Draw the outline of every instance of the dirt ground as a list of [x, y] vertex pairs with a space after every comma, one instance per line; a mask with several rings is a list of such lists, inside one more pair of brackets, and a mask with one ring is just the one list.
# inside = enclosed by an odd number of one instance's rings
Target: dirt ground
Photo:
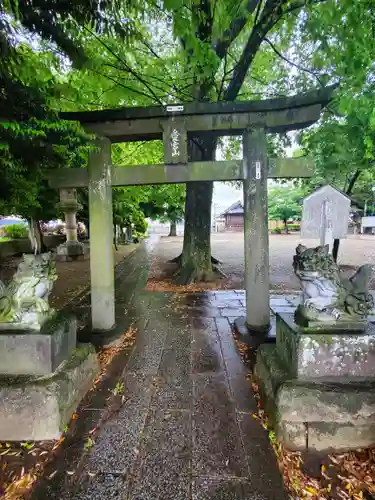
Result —
[[[222, 262], [221, 268], [228, 277], [227, 279], [219, 279], [214, 283], [202, 285], [202, 288], [244, 289], [244, 239], [242, 233], [212, 233], [212, 254]], [[319, 245], [319, 240], [301, 240], [299, 233], [288, 235], [270, 235], [270, 277], [271, 289], [281, 292], [299, 290], [299, 283], [293, 272], [292, 261], [296, 246], [300, 243], [310, 247]], [[366, 263], [375, 264], [375, 236], [367, 235], [356, 235], [340, 242], [339, 262], [345, 275], [350, 275], [356, 267]], [[149, 289], [160, 288], [160, 280], [168, 284], [173, 274], [176, 270], [176, 265], [166, 262], [178, 255], [182, 249], [183, 238], [179, 236], [170, 238], [163, 236], [154, 251], [154, 257], [153, 266], [148, 286]], [[375, 280], [371, 286], [375, 289]]]
[[[57, 262], [56, 265], [58, 278], [55, 283], [50, 299], [51, 306], [57, 309], [61, 309], [68, 303], [83, 292], [90, 283], [90, 260], [85, 261]], [[13, 275], [17, 267], [21, 257], [15, 257], [5, 260], [0, 267], [0, 279], [7, 282]], [[128, 244], [130, 245], [119, 246], [118, 251], [114, 251], [115, 265], [120, 262], [137, 248], [137, 244]]]

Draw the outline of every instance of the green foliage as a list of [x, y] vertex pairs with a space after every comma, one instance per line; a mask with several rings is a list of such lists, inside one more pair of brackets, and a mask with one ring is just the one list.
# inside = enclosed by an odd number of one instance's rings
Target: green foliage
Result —
[[87, 59], [83, 48], [78, 40], [80, 32], [84, 32], [85, 29], [91, 29], [97, 32], [105, 33], [125, 39], [134, 34], [134, 23], [131, 16], [143, 9], [144, 2], [136, 0], [82, 0], [71, 2], [65, 2], [61, 0], [46, 0], [42, 2], [38, 0], [0, 0], [0, 14], [1, 18], [0, 27], [4, 30], [11, 31], [9, 18], [15, 20], [32, 33], [38, 35], [44, 40], [54, 43], [78, 65], [82, 65]]
[[3, 231], [6, 237], [10, 239], [14, 239], [27, 238], [28, 236], [28, 227], [23, 224], [11, 224], [13, 225], [4, 226]]
[[294, 223], [289, 223], [287, 224], [288, 230], [296, 231], [299, 231], [300, 229], [300, 224]]
[[[86, 139], [75, 125], [60, 122], [56, 110], [82, 110], [208, 100], [256, 99], [286, 95], [338, 81], [342, 88], [337, 102], [333, 103], [318, 128], [313, 128], [301, 137], [302, 150], [316, 158], [317, 172], [308, 189], [330, 180], [346, 190], [360, 169], [354, 184], [365, 200], [372, 181], [371, 167], [374, 156], [373, 56], [374, 52], [372, 0], [311, 0], [301, 1], [289, 0], [254, 2], [231, 0], [171, 0], [143, 2], [136, 0], [84, 0], [70, 3], [59, 0], [0, 1], [0, 23], [5, 28], [2, 33], [1, 85], [5, 90], [0, 99], [2, 109], [0, 175], [0, 199], [5, 210], [44, 218], [43, 213], [53, 211], [57, 193], [49, 191], [45, 180], [46, 174], [63, 165], [84, 166], [87, 152]], [[114, 190], [114, 223], [130, 225], [140, 206], [147, 215], [177, 221], [183, 216], [184, 193], [177, 194], [172, 186], [155, 188], [135, 187]], [[121, 165], [163, 163], [161, 144], [156, 142], [113, 146], [113, 163]], [[38, 34], [42, 40], [33, 44], [14, 42], [17, 37], [11, 36], [10, 22], [18, 34]], [[268, 143], [271, 156], [282, 154], [289, 139], [279, 136]], [[228, 142], [228, 155], [238, 153], [239, 140]], [[71, 67], [61, 52], [69, 56], [76, 66]], [[79, 196], [88, 196], [84, 189]]]
[[2, 111], [0, 121], [0, 206], [3, 213], [17, 213], [28, 217], [43, 218], [56, 213], [55, 206], [57, 199], [56, 190], [51, 194], [46, 178], [53, 169], [68, 166], [82, 166], [86, 162], [89, 138], [76, 124], [60, 120], [57, 113], [60, 108], [61, 91], [68, 68], [67, 60], [61, 57], [61, 50], [79, 67], [88, 60], [83, 48], [83, 34], [90, 30], [125, 39], [134, 34], [134, 23], [130, 18], [137, 10], [143, 8], [144, 3], [136, 0], [81, 0], [77, 2], [63, 2], [59, 0], [49, 0], [42, 2], [35, 0], [0, 0], [0, 105]]
[[361, 91], [356, 93], [343, 92], [337, 98], [335, 104], [336, 113], [326, 113], [321, 121], [314, 127], [300, 134], [299, 141], [305, 154], [312, 156], [315, 160], [316, 169], [314, 177], [305, 183], [310, 190], [327, 182], [349, 194], [362, 208], [366, 199], [372, 199], [372, 188], [375, 184], [374, 162], [375, 156], [375, 125], [373, 118], [375, 111], [374, 92], [375, 86], [366, 84]]
[[51, 105], [55, 96], [56, 81], [47, 65], [51, 62], [51, 57], [37, 57], [30, 47], [20, 43], [12, 52], [8, 60], [3, 58], [0, 68], [0, 83], [2, 90], [0, 97], [1, 114], [0, 123], [0, 204], [3, 212], [8, 213], [14, 212], [27, 217], [43, 218], [43, 212], [55, 213], [56, 189], [52, 194], [45, 179], [49, 171], [67, 165], [79, 166], [83, 164], [87, 149], [88, 136], [81, 131], [77, 124], [60, 120]]
[[143, 213], [139, 211], [134, 214], [133, 219], [134, 228], [137, 233], [141, 235], [143, 235], [146, 233], [148, 225]]
[[270, 220], [282, 220], [284, 224], [287, 232], [289, 228], [287, 221], [301, 216], [302, 210], [301, 200], [303, 196], [302, 191], [288, 186], [284, 186], [280, 187], [276, 187], [269, 190], [268, 197], [268, 215]]
[[282, 234], [282, 229], [279, 227], [277, 227], [271, 230], [272, 235], [273, 234]]
[[158, 219], [163, 222], [176, 223], [180, 222], [183, 218], [184, 214], [186, 190], [184, 185], [174, 184], [176, 185], [158, 185], [149, 187], [147, 201], [142, 203], [141, 202], [141, 207], [147, 217], [154, 219]]

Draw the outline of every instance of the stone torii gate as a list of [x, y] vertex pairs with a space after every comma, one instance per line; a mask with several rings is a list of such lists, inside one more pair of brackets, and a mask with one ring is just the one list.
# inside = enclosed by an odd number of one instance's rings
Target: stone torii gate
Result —
[[[269, 298], [269, 253], [267, 199], [267, 178], [291, 178], [312, 176], [313, 163], [305, 158], [267, 160], [266, 143], [266, 133], [284, 132], [307, 127], [319, 119], [322, 108], [330, 101], [334, 87], [326, 88], [293, 97], [244, 102], [192, 103], [160, 107], [127, 108], [112, 110], [60, 113], [63, 119], [79, 121], [86, 130], [97, 135], [97, 149], [89, 155], [88, 168], [62, 169], [55, 172], [50, 180], [50, 185], [58, 189], [85, 187], [89, 189], [91, 301], [92, 329], [102, 331], [112, 329], [115, 325], [115, 312], [112, 205], [112, 186], [209, 181], [242, 180], [244, 189], [246, 317], [247, 326], [252, 330], [260, 331], [268, 328], [270, 321]], [[208, 131], [218, 136], [243, 135], [243, 160], [223, 161], [189, 162], [187, 152], [187, 138]], [[165, 162], [157, 165], [113, 166], [111, 162], [111, 143], [163, 139]]]

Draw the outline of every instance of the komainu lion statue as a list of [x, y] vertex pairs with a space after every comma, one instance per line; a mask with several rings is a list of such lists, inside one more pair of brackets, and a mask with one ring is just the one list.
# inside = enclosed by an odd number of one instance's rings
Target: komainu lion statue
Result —
[[20, 263], [16, 272], [11, 282], [7, 285], [0, 281], [0, 326], [2, 329], [7, 328], [30, 328], [39, 330], [46, 319], [52, 316], [53, 312], [48, 303], [48, 298], [52, 290], [54, 281], [57, 279], [55, 262], [50, 252], [45, 254], [33, 255], [24, 254], [23, 259]]
[[367, 264], [362, 266], [348, 279], [342, 277], [338, 266], [329, 253], [329, 245], [313, 248], [307, 248], [301, 244], [297, 246], [293, 262], [294, 272], [300, 280], [303, 288], [303, 302], [296, 310], [296, 321], [300, 323], [304, 321], [307, 327], [309, 321], [319, 322], [356, 321], [364, 320], [375, 304], [373, 297], [368, 291], [373, 272], [372, 266]]

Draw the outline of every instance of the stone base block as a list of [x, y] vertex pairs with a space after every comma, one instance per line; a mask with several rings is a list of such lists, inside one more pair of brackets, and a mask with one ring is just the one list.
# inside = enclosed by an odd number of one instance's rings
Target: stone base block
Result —
[[248, 326], [245, 317], [240, 317], [234, 320], [234, 326], [235, 330], [239, 336], [241, 341], [249, 346], [250, 348], [255, 349], [260, 345], [264, 343], [270, 342], [274, 342], [275, 340], [274, 336], [270, 337], [268, 334], [270, 330], [270, 326], [260, 330], [255, 330]]
[[375, 445], [375, 383], [363, 380], [354, 382], [344, 377], [338, 377], [335, 381], [318, 379], [312, 381], [290, 380], [288, 370], [279, 359], [276, 347], [271, 345], [263, 345], [258, 351], [255, 372], [258, 379], [263, 402], [271, 424], [275, 428], [277, 437], [288, 448], [294, 450], [307, 450], [324, 451], [331, 450], [342, 451]]
[[9, 330], [0, 330], [0, 369], [1, 375], [32, 375], [36, 376], [53, 374], [58, 367], [62, 362], [70, 357], [76, 345], [76, 340], [77, 322], [75, 318], [59, 314], [54, 316], [43, 325], [40, 331], [23, 329], [17, 330], [13, 328]]
[[372, 447], [375, 443], [375, 424], [360, 425], [356, 425], [333, 422], [303, 423], [287, 422], [282, 421], [276, 425], [276, 434], [279, 440], [282, 441], [286, 448], [295, 451], [336, 452], [344, 452], [358, 449]]
[[356, 383], [347, 383], [341, 378], [341, 383], [330, 382], [308, 383], [302, 383], [298, 381], [288, 381], [280, 385], [277, 390], [276, 404], [278, 409], [279, 418], [284, 421], [295, 422], [334, 422], [342, 424], [362, 425], [375, 424], [375, 383], [365, 381]]
[[56, 260], [59, 261], [88, 260], [90, 256], [90, 249], [88, 245], [78, 241], [66, 241], [66, 242], [58, 246], [56, 250]]
[[278, 354], [284, 365], [289, 367], [290, 378], [306, 379], [324, 377], [332, 377], [343, 376], [351, 378], [366, 377], [375, 379], [375, 325], [370, 322], [365, 332], [359, 332], [348, 328], [341, 331], [332, 331], [323, 327], [316, 330], [303, 328], [296, 325], [292, 314], [284, 313], [277, 313], [276, 322], [277, 338], [276, 342]]
[[263, 404], [269, 417], [271, 425], [275, 426], [278, 422], [277, 415], [276, 398], [278, 389], [282, 383], [288, 380], [288, 371], [281, 363], [277, 355], [277, 351], [274, 344], [264, 344], [257, 350], [256, 362], [254, 371], [259, 383]]
[[100, 370], [99, 363], [94, 347], [90, 344], [83, 344], [74, 350], [69, 360], [63, 363], [51, 377], [0, 377], [0, 441], [54, 440], [60, 437], [66, 425], [77, 408], [82, 398], [91, 387]]

